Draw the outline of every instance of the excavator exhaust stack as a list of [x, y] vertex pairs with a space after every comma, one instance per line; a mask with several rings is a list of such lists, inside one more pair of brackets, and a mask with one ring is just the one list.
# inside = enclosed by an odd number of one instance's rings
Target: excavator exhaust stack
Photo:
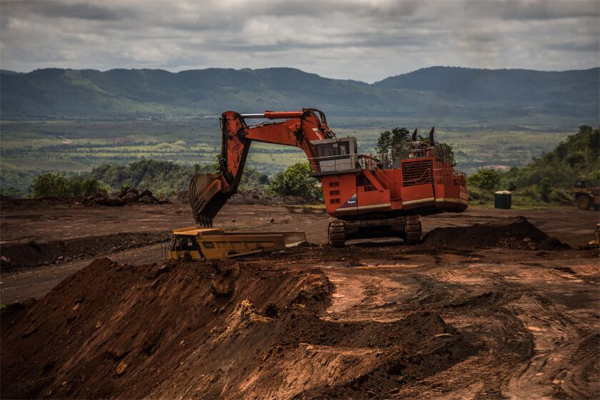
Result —
[[188, 193], [193, 215], [197, 225], [200, 227], [208, 228], [212, 227], [212, 223], [214, 218], [232, 195], [234, 193], [225, 193], [222, 191], [223, 185], [223, 179], [221, 174], [214, 174], [200, 173], [193, 176], [190, 181]]

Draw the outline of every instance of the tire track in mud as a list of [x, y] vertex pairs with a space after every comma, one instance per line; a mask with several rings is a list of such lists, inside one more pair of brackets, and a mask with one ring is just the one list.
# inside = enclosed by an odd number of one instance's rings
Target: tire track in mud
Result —
[[[401, 319], [416, 312], [425, 310], [439, 314], [447, 324], [457, 329], [477, 350], [477, 354], [462, 362], [418, 382], [404, 384], [394, 395], [399, 398], [414, 396], [421, 398], [445, 398], [444, 393], [452, 391], [450, 398], [460, 398], [460, 392], [467, 398], [479, 399], [528, 398], [598, 398], [598, 359], [595, 353], [600, 336], [594, 323], [597, 317], [588, 313], [582, 316], [579, 310], [568, 310], [545, 298], [540, 292], [549, 289], [520, 282], [520, 267], [529, 275], [538, 273], [545, 279], [546, 275], [563, 276], [554, 270], [538, 265], [517, 265], [517, 272], [495, 264], [470, 264], [464, 265], [444, 265], [443, 271], [427, 268], [425, 273], [417, 268], [390, 268], [372, 277], [368, 269], [355, 268], [351, 273], [329, 270], [325, 272], [335, 286], [333, 302], [326, 317], [341, 320], [373, 320], [382, 322]], [[336, 300], [354, 296], [354, 301], [342, 303]], [[568, 282], [577, 286], [582, 280], [569, 278]], [[581, 320], [590, 321], [591, 326], [585, 327]], [[573, 323], [572, 318], [578, 318], [578, 324]], [[571, 289], [562, 287], [566, 293]], [[358, 292], [362, 297], [356, 298]]]

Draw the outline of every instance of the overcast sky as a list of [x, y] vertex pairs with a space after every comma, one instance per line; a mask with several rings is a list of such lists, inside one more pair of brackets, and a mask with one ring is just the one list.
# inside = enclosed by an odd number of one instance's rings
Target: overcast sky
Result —
[[600, 66], [600, 0], [401, 0], [291, 0], [285, 1], [257, 0], [182, 1], [178, 0], [102, 0], [26, 1], [0, 0], [0, 68], [22, 71], [48, 67], [106, 69], [119, 68], [158, 68], [173, 71], [214, 67], [243, 68], [293, 67], [328, 77], [353, 79], [371, 82], [424, 67], [440, 65], [488, 68], [522, 68], [544, 70], [584, 69]]

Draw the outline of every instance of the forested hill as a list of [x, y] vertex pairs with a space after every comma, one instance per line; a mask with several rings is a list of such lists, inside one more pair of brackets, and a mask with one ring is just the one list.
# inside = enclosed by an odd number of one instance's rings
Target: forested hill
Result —
[[596, 186], [600, 183], [600, 129], [588, 126], [581, 126], [578, 133], [569, 136], [566, 141], [560, 143], [553, 151], [534, 159], [529, 165], [519, 168], [513, 168], [502, 177], [508, 186], [513, 186], [520, 189], [540, 184], [544, 180], [553, 187], [569, 188], [577, 179], [585, 179], [593, 181]]
[[578, 133], [569, 136], [552, 151], [533, 159], [531, 163], [522, 167], [513, 167], [508, 171], [501, 173], [491, 169], [482, 169], [468, 177], [469, 194], [471, 203], [476, 204], [480, 203], [487, 204], [493, 203], [493, 194], [495, 190], [510, 190], [513, 194], [513, 203], [517, 205], [538, 205], [546, 203], [564, 203], [571, 204], [574, 200], [568, 191], [577, 180], [590, 180], [595, 187], [600, 183], [600, 129], [587, 126], [581, 126]]
[[214, 115], [229, 109], [245, 112], [254, 112], [266, 109], [296, 109], [307, 106], [321, 108], [329, 115], [337, 116], [406, 118], [446, 123], [490, 124], [569, 125], [585, 123], [596, 124], [599, 119], [600, 68], [579, 71], [549, 72], [521, 70], [486, 70], [446, 67], [433, 67], [385, 79], [374, 84], [345, 80], [330, 79], [291, 68], [275, 68], [251, 70], [215, 69], [193, 70], [174, 73], [162, 70], [133, 70], [117, 69], [103, 72], [95, 70], [43, 69], [27, 73], [0, 71], [1, 87], [1, 111], [3, 119], [28, 118], [90, 118], [173, 117]]

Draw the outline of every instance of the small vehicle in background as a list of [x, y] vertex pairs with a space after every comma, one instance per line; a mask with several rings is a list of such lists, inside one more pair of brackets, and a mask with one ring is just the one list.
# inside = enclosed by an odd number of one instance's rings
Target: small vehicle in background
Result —
[[592, 208], [597, 211], [600, 209], [600, 186], [593, 187], [591, 181], [585, 180], [577, 180], [571, 190], [571, 192], [575, 198], [575, 202], [579, 209], [584, 210], [588, 210]]

